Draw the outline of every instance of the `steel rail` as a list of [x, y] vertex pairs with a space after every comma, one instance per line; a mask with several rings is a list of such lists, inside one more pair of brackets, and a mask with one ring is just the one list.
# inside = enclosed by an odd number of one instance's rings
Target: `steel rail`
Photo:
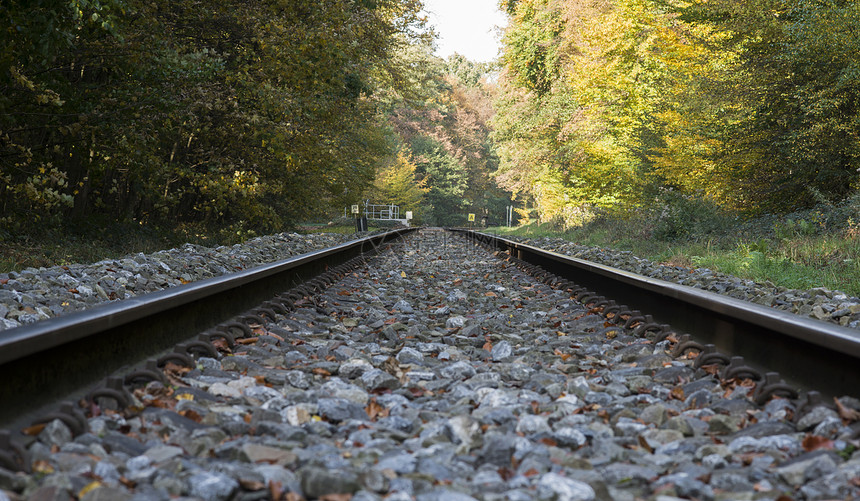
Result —
[[689, 333], [700, 342], [713, 344], [726, 354], [742, 356], [748, 364], [780, 373], [787, 382], [803, 389], [813, 389], [832, 396], [860, 395], [860, 331], [800, 316], [787, 312], [699, 289], [652, 278], [531, 246], [497, 236], [470, 230], [451, 229], [457, 232], [553, 273], [610, 299], [653, 316], [656, 322], [670, 324], [674, 331]]
[[282, 292], [350, 259], [373, 250], [414, 230], [409, 228], [373, 235], [321, 250], [225, 275], [202, 280], [124, 300], [107, 303], [85, 310], [0, 332], [0, 423], [26, 420], [30, 414], [59, 399], [78, 393], [106, 376], [147, 358], [170, 349], [174, 345], [252, 308]]

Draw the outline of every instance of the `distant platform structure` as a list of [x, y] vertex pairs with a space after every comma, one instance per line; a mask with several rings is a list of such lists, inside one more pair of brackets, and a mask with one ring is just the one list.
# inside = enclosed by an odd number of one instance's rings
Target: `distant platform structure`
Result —
[[[372, 204], [365, 200], [363, 207], [363, 216], [370, 220], [392, 221], [397, 222], [405, 226], [410, 226], [408, 217], [401, 218], [400, 207], [394, 204]], [[354, 206], [351, 208], [347, 206], [344, 210], [344, 216], [349, 217], [351, 211], [353, 216], [356, 216]]]

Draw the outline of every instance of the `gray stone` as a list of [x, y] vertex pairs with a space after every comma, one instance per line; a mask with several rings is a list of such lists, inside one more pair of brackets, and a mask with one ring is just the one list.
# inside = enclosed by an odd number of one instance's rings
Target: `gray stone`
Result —
[[397, 378], [386, 372], [376, 368], [373, 368], [363, 373], [360, 378], [365, 387], [370, 391], [380, 389], [396, 389], [400, 387], [400, 383]]
[[473, 497], [463, 493], [446, 489], [436, 489], [430, 492], [418, 494], [415, 501], [477, 501], [477, 499]]
[[833, 418], [838, 418], [836, 411], [824, 406], [817, 406], [801, 416], [796, 425], [798, 430], [810, 430], [826, 419]]
[[124, 488], [108, 486], [101, 486], [88, 491], [80, 498], [80, 501], [126, 501], [132, 499], [133, 495]]
[[776, 471], [783, 480], [790, 485], [796, 487], [809, 480], [813, 480], [834, 472], [836, 470], [839, 461], [831, 451], [815, 451], [800, 456], [779, 466]]
[[351, 419], [362, 420], [367, 420], [367, 415], [363, 408], [356, 404], [348, 400], [340, 398], [323, 398], [318, 401], [318, 407], [320, 415], [333, 422], [339, 422]]
[[339, 470], [331, 470], [313, 467], [302, 469], [298, 472], [302, 490], [307, 498], [317, 498], [329, 494], [350, 494], [354, 493], [360, 489], [357, 476], [351, 472]]
[[538, 498], [542, 500], [565, 501], [590, 501], [595, 499], [595, 493], [592, 487], [586, 483], [562, 476], [555, 473], [545, 473], [540, 479], [537, 484], [537, 492]]
[[185, 452], [179, 447], [164, 445], [157, 445], [147, 450], [144, 454], [152, 463], [160, 463], [181, 455]]
[[441, 377], [457, 380], [466, 379], [475, 375], [476, 372], [472, 365], [464, 361], [460, 361], [452, 363], [443, 366], [440, 370]]
[[239, 486], [237, 481], [221, 473], [204, 471], [193, 474], [188, 480], [191, 495], [207, 500], [220, 501], [230, 499], [233, 493]]
[[393, 309], [399, 311], [403, 313], [408, 314], [414, 313], [414, 309], [412, 307], [408, 302], [404, 300], [400, 300], [394, 304]]
[[521, 433], [528, 435], [539, 433], [549, 432], [550, 428], [546, 417], [544, 416], [529, 414], [520, 416], [516, 429], [517, 433]]
[[424, 355], [419, 351], [413, 348], [408, 347], [404, 347], [398, 353], [396, 357], [397, 361], [403, 364], [407, 364], [422, 365], [424, 362]]
[[500, 362], [510, 357], [513, 353], [513, 349], [509, 342], [505, 341], [501, 341], [493, 346], [491, 350], [491, 355], [492, 359], [496, 362]]
[[49, 446], [55, 446], [59, 447], [71, 441], [72, 439], [72, 433], [66, 425], [65, 423], [58, 419], [54, 419], [46, 425], [44, 429], [39, 434], [39, 440]]

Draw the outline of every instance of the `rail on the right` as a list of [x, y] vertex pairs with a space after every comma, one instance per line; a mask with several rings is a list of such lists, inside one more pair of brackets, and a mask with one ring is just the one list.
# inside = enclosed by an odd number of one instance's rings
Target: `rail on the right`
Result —
[[733, 356], [742, 356], [747, 364], [762, 370], [778, 372], [785, 381], [802, 389], [813, 389], [830, 396], [860, 395], [860, 331], [694, 288], [644, 276], [622, 270], [556, 253], [494, 235], [471, 230], [451, 229], [477, 241], [560, 276], [616, 302], [652, 316], [656, 322], [669, 324], [674, 331], [688, 333], [701, 343], [714, 344], [720, 351]]

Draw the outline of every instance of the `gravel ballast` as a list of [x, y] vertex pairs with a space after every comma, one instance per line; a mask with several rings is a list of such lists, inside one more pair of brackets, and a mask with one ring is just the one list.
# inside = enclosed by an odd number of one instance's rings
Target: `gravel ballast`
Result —
[[704, 268], [688, 268], [658, 264], [635, 256], [631, 252], [580, 245], [560, 238], [526, 238], [506, 235], [504, 238], [581, 259], [590, 261], [646, 276], [693, 287], [797, 314], [803, 316], [829, 322], [860, 330], [860, 298], [849, 296], [844, 293], [820, 287], [807, 290], [799, 290], [780, 287], [768, 282], [761, 283], [736, 277]]
[[104, 302], [120, 300], [206, 278], [215, 277], [329, 247], [355, 239], [356, 235], [328, 234], [302, 235], [295, 233], [282, 233], [251, 239], [242, 244], [211, 248], [190, 244], [177, 248], [146, 254], [141, 253], [117, 259], [109, 259], [90, 264], [76, 264], [46, 268], [30, 268], [17, 272], [0, 273], [0, 331], [71, 312], [85, 309]]
[[29, 450], [36, 472], [28, 475], [0, 470], [0, 499], [183, 499], [228, 500], [284, 499], [461, 501], [476, 500], [609, 501], [852, 499], [860, 498], [860, 455], [851, 425], [860, 406], [856, 398], [842, 397], [839, 410], [823, 406], [803, 413], [789, 400], [775, 398], [760, 408], [750, 399], [754, 388], [743, 380], [720, 380], [704, 368], [693, 369], [693, 359], [669, 357], [667, 341], [656, 343], [624, 331], [604, 334], [606, 318], [572, 300], [569, 293], [538, 282], [504, 259], [442, 232], [422, 231], [380, 255], [313, 298], [301, 300], [275, 323], [255, 329], [255, 336], [214, 358], [199, 358], [193, 370], [168, 369], [171, 384], [151, 383], [136, 391], [133, 409], [118, 413], [89, 407], [88, 432], [75, 437], [59, 419], [36, 431]]

